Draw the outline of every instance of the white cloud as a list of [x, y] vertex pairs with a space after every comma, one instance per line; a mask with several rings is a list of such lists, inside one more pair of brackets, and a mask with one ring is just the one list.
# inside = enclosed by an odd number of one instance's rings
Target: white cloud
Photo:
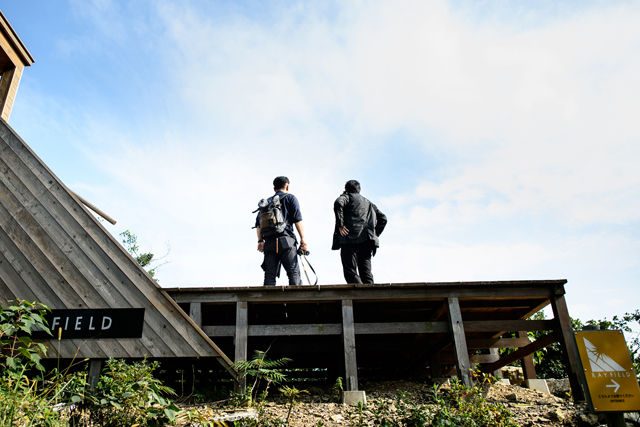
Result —
[[[593, 277], [601, 278], [612, 265], [620, 265], [620, 287], [636, 283], [638, 245], [621, 227], [637, 225], [640, 218], [640, 140], [637, 118], [640, 114], [639, 4], [598, 4], [545, 21], [538, 14], [536, 26], [519, 27], [520, 21], [494, 16], [486, 19], [451, 8], [447, 1], [383, 1], [334, 5], [333, 14], [307, 3], [283, 8], [263, 21], [202, 2], [159, 2], [151, 17], [127, 16], [114, 2], [100, 1], [77, 12], [92, 19], [107, 13], [110, 21], [155, 23], [146, 40], [162, 67], [162, 73], [134, 77], [160, 89], [163, 105], [147, 105], [147, 122], [134, 123], [83, 109], [84, 135], [72, 139], [88, 141], [83, 148], [108, 181], [86, 187], [96, 205], [121, 220], [119, 227], [129, 228], [160, 253], [169, 240], [172, 261], [159, 276], [165, 286], [260, 284], [261, 278], [251, 216], [257, 200], [269, 194], [273, 176], [287, 174], [301, 202], [314, 263], [324, 283], [342, 283], [338, 254], [329, 251], [333, 226], [332, 203], [346, 180], [358, 175], [391, 220], [373, 267], [376, 278], [387, 283], [400, 281], [557, 278], [568, 274], [596, 289]], [[433, 170], [399, 170], [384, 174], [368, 163], [382, 152], [391, 153], [398, 134], [407, 135], [424, 151], [414, 150], [415, 158], [434, 152], [446, 153]], [[397, 185], [392, 191], [375, 191], [379, 183], [400, 181], [409, 172], [421, 177], [414, 186]], [[408, 157], [386, 159], [401, 164], [415, 159]], [[581, 299], [575, 305], [591, 307]]]

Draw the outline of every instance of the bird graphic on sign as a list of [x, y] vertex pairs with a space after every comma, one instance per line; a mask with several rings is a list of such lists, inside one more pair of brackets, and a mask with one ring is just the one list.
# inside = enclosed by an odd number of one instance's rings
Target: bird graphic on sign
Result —
[[625, 369], [613, 360], [613, 359], [597, 349], [595, 345], [583, 337], [587, 351], [588, 356], [590, 363], [592, 372], [599, 372], [626, 371]]

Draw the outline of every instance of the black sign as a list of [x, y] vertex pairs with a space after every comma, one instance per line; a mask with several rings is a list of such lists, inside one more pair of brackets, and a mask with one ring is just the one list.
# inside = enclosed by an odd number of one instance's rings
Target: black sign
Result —
[[[70, 309], [52, 310], [45, 317], [54, 339], [58, 338], [61, 328], [61, 339], [90, 338], [141, 338], [144, 321], [144, 308], [128, 308], [124, 309]], [[35, 338], [51, 337], [41, 331], [32, 333]]]

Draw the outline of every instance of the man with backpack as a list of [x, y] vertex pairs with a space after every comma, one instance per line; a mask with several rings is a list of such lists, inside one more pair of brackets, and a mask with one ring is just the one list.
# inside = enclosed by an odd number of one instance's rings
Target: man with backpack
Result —
[[350, 180], [345, 185], [345, 191], [334, 201], [334, 211], [336, 221], [332, 249], [335, 250], [340, 249], [344, 276], [348, 283], [373, 283], [373, 277], [371, 269], [371, 259], [379, 246], [378, 236], [383, 232], [387, 222], [386, 216], [372, 203], [367, 199], [360, 195], [360, 183], [355, 180]]
[[262, 265], [264, 272], [264, 286], [276, 286], [276, 277], [279, 277], [280, 266], [284, 267], [288, 277], [290, 286], [297, 286], [301, 284], [300, 273], [297, 256], [297, 241], [293, 230], [294, 224], [300, 237], [300, 249], [306, 250], [307, 248], [299, 203], [296, 197], [289, 193], [289, 179], [284, 176], [279, 176], [273, 180], [275, 195], [269, 198], [260, 201], [256, 221], [256, 225], [258, 241], [258, 251], [264, 253], [264, 261]]

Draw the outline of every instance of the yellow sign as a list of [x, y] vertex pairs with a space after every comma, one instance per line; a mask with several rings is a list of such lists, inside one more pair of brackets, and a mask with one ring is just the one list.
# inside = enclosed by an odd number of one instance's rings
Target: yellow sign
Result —
[[640, 390], [622, 331], [581, 331], [574, 333], [594, 411], [599, 412], [633, 412], [640, 411]]

